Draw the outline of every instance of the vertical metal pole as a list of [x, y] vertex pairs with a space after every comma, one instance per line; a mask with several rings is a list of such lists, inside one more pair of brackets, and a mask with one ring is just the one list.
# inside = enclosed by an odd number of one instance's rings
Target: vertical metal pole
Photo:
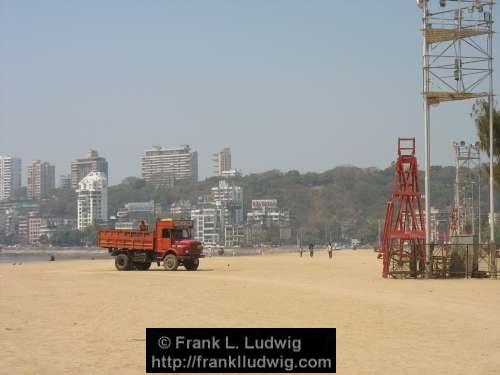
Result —
[[426, 258], [425, 267], [426, 278], [430, 278], [431, 274], [431, 262], [430, 239], [430, 107], [428, 101], [427, 94], [429, 91], [429, 47], [426, 36], [427, 20], [427, 2], [424, 3], [422, 19], [423, 21], [422, 33], [423, 31], [423, 99], [424, 125], [425, 147], [425, 244]]
[[482, 242], [481, 223], [481, 163], [480, 154], [479, 150], [475, 150], [477, 151], [478, 161], [478, 212], [478, 241], [481, 245]]
[[459, 176], [460, 168], [460, 162], [459, 158], [460, 154], [460, 146], [459, 142], [454, 142], [454, 147], [456, 156], [455, 165], [456, 169], [455, 178], [455, 190], [454, 207], [456, 210], [456, 234], [461, 234], [461, 227], [462, 221], [460, 215], [461, 211], [460, 206], [460, 174]]
[[475, 182], [472, 181], [471, 186], [471, 205], [470, 203], [471, 209], [470, 208], [471, 213], [471, 217], [472, 231], [472, 235], [475, 236], [477, 235], [476, 229], [475, 218], [476, 213], [474, 207], [474, 188]]
[[488, 21], [489, 23], [490, 32], [488, 35], [488, 58], [489, 80], [489, 95], [488, 99], [489, 105], [489, 135], [490, 173], [489, 187], [490, 191], [490, 274], [495, 278], [497, 277], [496, 262], [495, 226], [494, 205], [494, 162], [493, 164], [494, 157], [493, 140], [494, 136], [493, 121], [493, 71], [492, 60], [493, 56], [492, 51], [492, 46], [493, 32], [492, 28], [493, 12], [493, 0], [489, 1], [489, 7], [490, 17]]

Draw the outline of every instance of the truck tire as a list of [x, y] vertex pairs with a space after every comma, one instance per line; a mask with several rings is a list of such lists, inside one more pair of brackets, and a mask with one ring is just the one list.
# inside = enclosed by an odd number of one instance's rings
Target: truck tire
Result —
[[179, 263], [177, 258], [176, 255], [172, 254], [167, 254], [164, 259], [164, 266], [165, 270], [170, 271], [175, 271], [178, 267]]
[[136, 269], [142, 271], [148, 270], [151, 266], [151, 262], [134, 262], [133, 264], [135, 268]]
[[115, 259], [115, 266], [117, 270], [121, 271], [125, 271], [130, 269], [131, 264], [130, 259], [127, 254], [125, 254], [121, 253], [123, 254], [118, 254]]
[[198, 258], [194, 258], [184, 262], [184, 267], [185, 265], [186, 270], [191, 271], [196, 271], [199, 265], [199, 260]]

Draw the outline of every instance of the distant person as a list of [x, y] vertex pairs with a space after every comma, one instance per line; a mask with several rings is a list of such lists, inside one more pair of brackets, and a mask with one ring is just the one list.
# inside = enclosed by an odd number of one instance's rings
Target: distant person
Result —
[[139, 226], [139, 230], [145, 232], [143, 231], [147, 231], [148, 229], [148, 225], [144, 222], [146, 221], [142, 220]]
[[300, 252], [300, 257], [302, 257], [303, 253], [303, 248], [301, 245], [299, 250]]
[[328, 254], [330, 259], [332, 259], [333, 251], [333, 247], [331, 242], [329, 242], [327, 246], [327, 248]]
[[309, 246], [310, 257], [312, 258], [314, 253], [314, 244], [312, 243], [310, 243]]

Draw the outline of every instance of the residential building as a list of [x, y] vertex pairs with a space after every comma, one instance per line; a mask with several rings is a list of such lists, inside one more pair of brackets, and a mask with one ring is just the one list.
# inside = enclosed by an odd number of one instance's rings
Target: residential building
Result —
[[71, 174], [64, 174], [59, 176], [59, 188], [68, 190], [73, 188], [72, 187]]
[[91, 225], [106, 222], [108, 214], [107, 199], [107, 176], [102, 172], [91, 172], [81, 180], [78, 185], [79, 187], [77, 191], [78, 195], [78, 229], [82, 230]]
[[211, 194], [203, 201], [201, 210], [191, 210], [191, 218], [195, 223], [195, 233], [201, 239], [211, 245], [222, 244], [227, 247], [237, 246], [244, 237], [243, 218], [243, 192], [241, 187], [230, 184], [222, 179], [216, 187], [211, 188]]
[[231, 151], [229, 147], [224, 148], [224, 149], [217, 153], [213, 154], [214, 170], [214, 174], [217, 176], [223, 176], [223, 172], [231, 170]]
[[191, 214], [191, 210], [195, 208], [194, 207], [189, 200], [182, 200], [172, 203], [170, 206], [169, 213], [172, 218], [185, 219], [190, 219]]
[[28, 216], [21, 216], [17, 218], [17, 227], [16, 225], [17, 233], [17, 242], [24, 245], [28, 244], [29, 234], [29, 220]]
[[276, 199], [263, 199], [259, 200], [252, 200], [252, 210], [247, 213], [247, 225], [257, 225], [268, 228], [272, 225], [277, 225], [281, 227], [286, 227], [290, 225], [290, 215], [288, 210], [281, 209], [278, 207], [278, 203]]
[[71, 186], [73, 189], [77, 189], [79, 185], [79, 182], [91, 172], [99, 172], [103, 173], [107, 182], [108, 174], [108, 163], [105, 158], [99, 156], [97, 151], [93, 150], [89, 150], [86, 156], [71, 163]]
[[55, 167], [47, 162], [41, 162], [40, 160], [36, 160], [31, 163], [28, 167], [27, 190], [28, 199], [39, 200], [46, 197], [55, 187]]
[[35, 245], [39, 244], [39, 241], [41, 234], [42, 219], [37, 212], [36, 214], [30, 215], [28, 218], [28, 243], [31, 245]]
[[242, 225], [226, 225], [224, 228], [224, 246], [228, 248], [237, 247], [242, 243], [245, 237], [245, 227]]
[[220, 211], [212, 204], [211, 204], [199, 209], [195, 209], [191, 211], [191, 218], [194, 224], [193, 233], [193, 237], [207, 246], [212, 246], [219, 245], [221, 240], [220, 231], [221, 226], [220, 219]]
[[232, 177], [241, 177], [242, 175], [242, 174], [241, 170], [237, 169], [229, 169], [231, 170], [226, 170], [221, 172], [221, 177], [227, 178]]
[[21, 159], [16, 157], [8, 156], [4, 156], [0, 155], [0, 200], [6, 200], [11, 198], [12, 194], [21, 187]]
[[157, 186], [172, 186], [178, 182], [185, 181], [193, 183], [198, 181], [198, 156], [196, 151], [191, 152], [189, 145], [183, 145], [178, 147], [164, 148], [157, 146], [147, 150], [142, 158], [141, 164], [142, 178], [146, 181]]
[[239, 225], [243, 224], [243, 191], [241, 187], [230, 184], [225, 180], [220, 180], [218, 186], [211, 188], [211, 192], [213, 200], [218, 208], [222, 210], [223, 226], [230, 225]]

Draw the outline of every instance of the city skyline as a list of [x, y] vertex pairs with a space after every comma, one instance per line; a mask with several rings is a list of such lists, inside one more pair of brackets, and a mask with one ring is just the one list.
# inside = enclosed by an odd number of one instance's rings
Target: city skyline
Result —
[[[364, 3], [316, 1], [313, 6], [304, 1], [233, 3], [215, 0], [210, 2], [169, 2], [138, 4], [130, 1], [100, 3], [92, 1], [71, 5], [56, 1], [45, 5], [3, 1], [0, 26], [0, 100], [1, 154], [20, 156], [24, 160], [47, 160], [55, 165], [59, 175], [67, 172], [72, 161], [90, 149], [98, 149], [110, 164], [110, 184], [117, 184], [126, 176], [140, 176], [140, 157], [144, 149], [156, 144], [188, 144], [199, 153], [199, 176], [201, 180], [212, 175], [211, 154], [230, 144], [233, 151], [232, 163], [246, 174], [274, 169], [319, 172], [341, 165], [386, 168], [395, 158], [397, 137], [416, 136], [418, 161], [423, 165], [423, 139], [421, 87], [421, 54], [420, 13], [414, 2]], [[470, 114], [472, 102], [444, 104], [433, 109], [432, 138], [432, 165], [453, 165], [452, 140], [473, 142], [478, 138]], [[391, 6], [392, 22], [380, 22], [387, 18], [387, 6]], [[348, 22], [350, 15], [360, 21], [355, 25]], [[494, 80], [494, 91], [498, 92], [499, 80]], [[385, 40], [398, 47], [386, 47]], [[500, 71], [496, 58], [493, 69]]]

